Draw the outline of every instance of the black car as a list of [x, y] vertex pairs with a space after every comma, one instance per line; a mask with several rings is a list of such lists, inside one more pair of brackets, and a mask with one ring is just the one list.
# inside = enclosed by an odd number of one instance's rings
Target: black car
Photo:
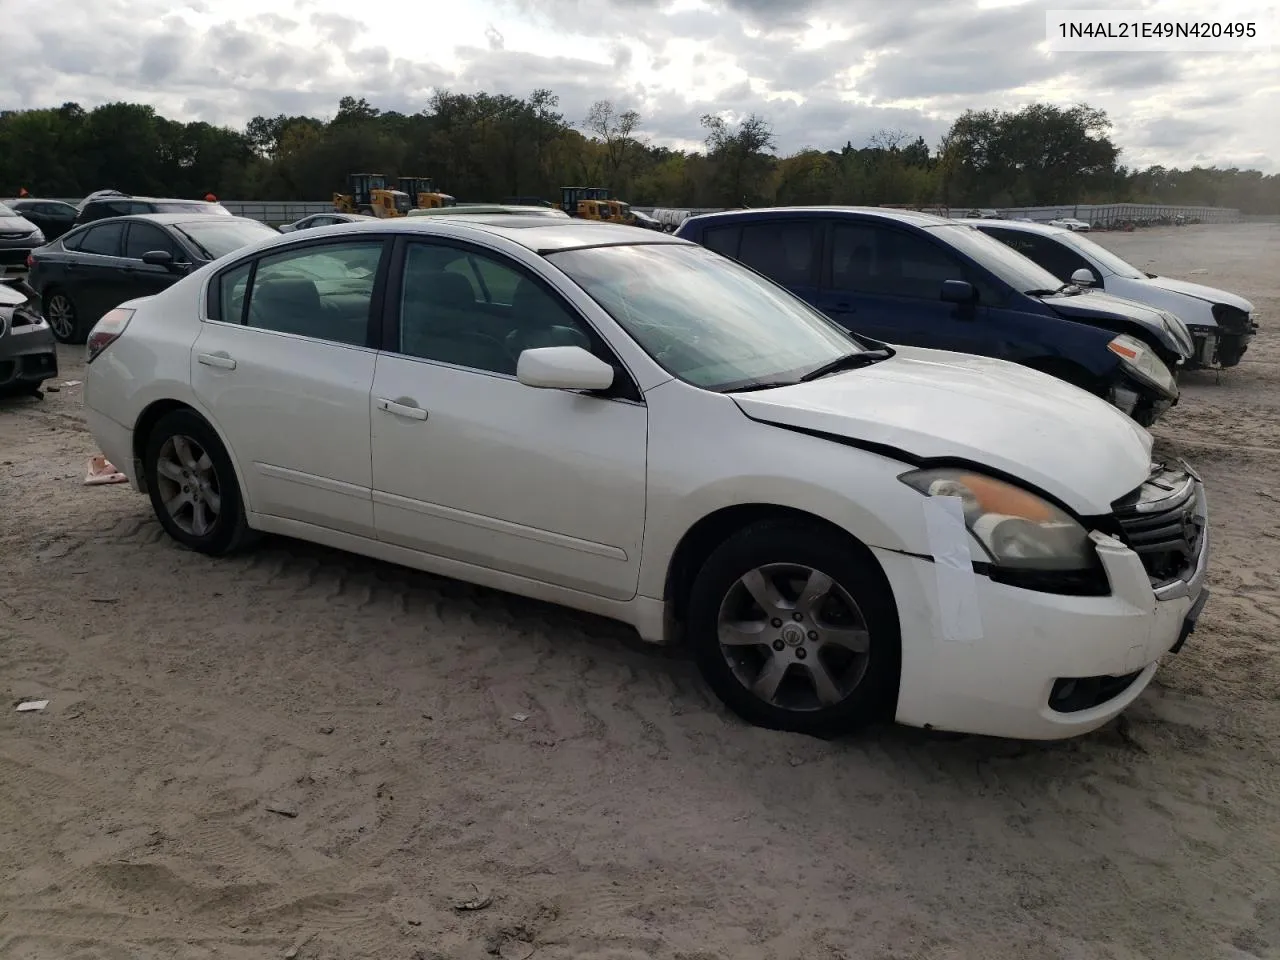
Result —
[[83, 343], [94, 323], [109, 310], [130, 299], [158, 293], [194, 269], [242, 247], [280, 234], [260, 221], [223, 214], [191, 213], [166, 213], [114, 218], [75, 228], [61, 238], [32, 252], [28, 281], [40, 297], [43, 312], [60, 342]]
[[201, 200], [165, 198], [139, 197], [121, 194], [91, 197], [81, 204], [74, 223], [80, 225], [107, 218], [153, 213], [192, 213], [231, 216], [230, 212], [219, 204]]
[[53, 240], [65, 233], [73, 226], [77, 215], [77, 208], [71, 204], [59, 200], [30, 198], [4, 201], [8, 207], [39, 228], [47, 240]]

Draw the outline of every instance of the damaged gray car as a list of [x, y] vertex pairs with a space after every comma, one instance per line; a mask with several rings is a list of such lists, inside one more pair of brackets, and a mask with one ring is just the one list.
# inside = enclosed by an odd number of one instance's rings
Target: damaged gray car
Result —
[[27, 393], [40, 396], [41, 384], [58, 375], [58, 361], [55, 338], [49, 325], [41, 314], [38, 297], [23, 279], [0, 280], [0, 394]]

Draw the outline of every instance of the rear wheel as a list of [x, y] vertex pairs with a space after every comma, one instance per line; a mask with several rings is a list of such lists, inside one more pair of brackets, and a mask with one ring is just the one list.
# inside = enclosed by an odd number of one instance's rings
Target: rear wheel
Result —
[[232, 552], [247, 541], [250, 535], [237, 481], [230, 459], [216, 433], [201, 417], [191, 410], [175, 410], [165, 415], [158, 421], [147, 440], [144, 467], [148, 491], [157, 518], [170, 536], [191, 549], [210, 555], [220, 555]]
[[742, 718], [763, 727], [826, 736], [850, 730], [887, 715], [896, 701], [900, 669], [900, 638], [895, 606], [883, 574], [867, 551], [821, 525], [791, 521], [765, 521], [738, 532], [713, 552], [695, 578], [689, 603], [688, 630], [694, 653], [704, 678], [723, 702]]
[[42, 311], [56, 339], [64, 343], [84, 343], [88, 332], [83, 330], [79, 312], [75, 302], [69, 294], [59, 290], [51, 290], [43, 298]]

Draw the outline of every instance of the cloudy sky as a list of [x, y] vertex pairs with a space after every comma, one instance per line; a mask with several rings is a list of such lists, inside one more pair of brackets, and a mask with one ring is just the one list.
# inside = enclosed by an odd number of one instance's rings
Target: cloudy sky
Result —
[[1146, 0], [620, 0], [390, 0], [364, 5], [344, 0], [0, 0], [0, 109], [125, 100], [150, 103], [168, 117], [241, 126], [254, 114], [332, 114], [341, 95], [364, 96], [381, 109], [420, 111], [434, 88], [524, 94], [544, 85], [559, 94], [566, 119], [580, 124], [592, 101], [605, 98], [642, 113], [644, 135], [658, 144], [697, 147], [702, 113], [761, 113], [771, 120], [784, 153], [806, 146], [861, 145], [880, 128], [901, 129], [935, 144], [955, 116], [966, 108], [1014, 108], [1036, 99], [1068, 104], [1082, 100], [1108, 110], [1128, 165], [1234, 165], [1280, 171], [1280, 35], [1271, 51], [1242, 53], [1129, 52], [1051, 53], [1044, 49], [1046, 8], [1118, 6], [1203, 15], [1216, 7], [1223, 16], [1274, 1]]

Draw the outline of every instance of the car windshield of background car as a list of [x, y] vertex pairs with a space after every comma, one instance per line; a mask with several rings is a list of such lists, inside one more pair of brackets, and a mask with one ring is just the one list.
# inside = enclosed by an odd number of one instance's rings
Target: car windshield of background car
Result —
[[699, 246], [661, 244], [598, 247], [552, 253], [547, 258], [576, 282], [668, 372], [699, 387], [722, 392], [756, 383], [791, 382], [839, 357], [865, 350], [849, 334], [787, 291], [729, 259]]
[[241, 220], [237, 221], [197, 221], [175, 224], [175, 228], [189, 238], [207, 259], [214, 260], [261, 239], [266, 236], [278, 237], [279, 233], [271, 227], [257, 221]]
[[1054, 237], [1059, 241], [1078, 250], [1083, 255], [1117, 276], [1128, 279], [1141, 279], [1145, 277], [1144, 273], [1097, 243], [1073, 231]]

